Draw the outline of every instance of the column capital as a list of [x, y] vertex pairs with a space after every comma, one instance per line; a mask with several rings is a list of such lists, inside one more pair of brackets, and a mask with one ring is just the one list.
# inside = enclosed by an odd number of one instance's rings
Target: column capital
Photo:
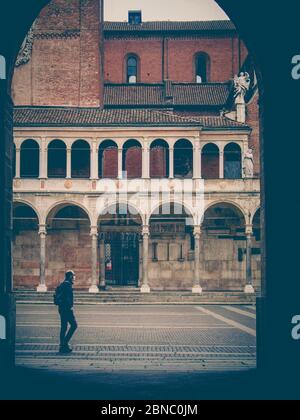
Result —
[[47, 226], [45, 225], [39, 225], [39, 230], [38, 234], [41, 236], [46, 236], [47, 234]]
[[149, 226], [143, 226], [142, 230], [142, 234], [143, 238], [145, 236], [149, 236], [150, 234], [150, 230]]
[[202, 226], [194, 226], [193, 234], [195, 237], [198, 236], [200, 237], [202, 233]]
[[253, 225], [251, 224], [247, 224], [246, 227], [246, 235], [248, 236], [252, 236], [253, 234]]
[[93, 226], [91, 227], [90, 236], [94, 236], [98, 237], [98, 228], [97, 226]]

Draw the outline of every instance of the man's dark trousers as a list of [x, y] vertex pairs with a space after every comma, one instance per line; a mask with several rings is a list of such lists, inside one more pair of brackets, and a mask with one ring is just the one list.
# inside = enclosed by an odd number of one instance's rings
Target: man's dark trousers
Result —
[[[69, 309], [61, 307], [60, 309], [59, 307], [59, 311], [61, 322], [60, 344], [63, 347], [68, 345], [70, 341], [78, 327], [74, 314], [72, 309]], [[70, 325], [70, 329], [67, 333], [68, 327], [69, 324]]]

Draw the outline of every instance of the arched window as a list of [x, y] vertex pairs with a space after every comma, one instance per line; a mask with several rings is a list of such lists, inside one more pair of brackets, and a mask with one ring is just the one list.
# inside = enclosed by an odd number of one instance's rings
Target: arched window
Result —
[[231, 143], [226, 146], [224, 150], [224, 178], [227, 179], [241, 179], [242, 177], [242, 163], [241, 165], [242, 154], [241, 149], [239, 145], [235, 143]]
[[34, 140], [27, 140], [22, 143], [21, 150], [21, 178], [39, 178], [40, 153], [40, 149], [38, 143]]
[[169, 147], [167, 142], [163, 140], [156, 140], [151, 144], [150, 155], [150, 178], [165, 178], [169, 177]]
[[210, 143], [205, 146], [204, 147], [202, 151], [202, 178], [205, 179], [218, 179], [220, 176], [220, 164], [219, 160], [220, 160], [219, 148], [214, 144]]
[[136, 84], [138, 80], [138, 59], [136, 56], [132, 55], [128, 57], [127, 58], [127, 64], [126, 69], [127, 67], [127, 72], [126, 79], [127, 83], [132, 84]]
[[118, 146], [114, 141], [108, 140], [101, 143], [99, 150], [99, 178], [109, 178], [114, 179], [118, 177]]
[[77, 178], [86, 179], [90, 178], [90, 146], [86, 141], [82, 140], [77, 140], [72, 147], [72, 178]]
[[177, 178], [193, 178], [193, 147], [190, 141], [182, 139], [177, 141], [174, 148], [174, 176]]
[[124, 144], [123, 149], [123, 169], [127, 174], [127, 178], [131, 179], [138, 178], [142, 178], [142, 148], [140, 143], [136, 140], [129, 140]]
[[261, 241], [261, 211], [262, 210], [258, 209], [253, 219], [253, 231], [255, 238], [257, 242]]
[[60, 140], [54, 140], [49, 144], [48, 149], [48, 178], [66, 178], [66, 173], [67, 155], [66, 146], [64, 142]]
[[209, 72], [210, 60], [209, 56], [205, 53], [197, 53], [195, 57], [195, 67], [196, 79], [196, 83], [205, 83], [209, 82]]

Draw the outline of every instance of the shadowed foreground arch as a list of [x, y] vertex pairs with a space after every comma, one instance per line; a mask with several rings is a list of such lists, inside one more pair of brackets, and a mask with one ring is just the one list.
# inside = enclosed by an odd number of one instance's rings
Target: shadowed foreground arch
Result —
[[[0, 219], [1, 223], [0, 230], [3, 248], [8, 251], [1, 256], [1, 267], [3, 267], [3, 280], [0, 284], [0, 296], [4, 301], [5, 315], [8, 316], [10, 309], [14, 306], [10, 303], [11, 281], [11, 268], [8, 262], [10, 259], [10, 251], [11, 235], [9, 230], [10, 220], [10, 213], [12, 198], [12, 187], [11, 183], [9, 151], [11, 147], [12, 137], [10, 118], [12, 109], [10, 100], [6, 93], [10, 91], [10, 83], [16, 55], [22, 41], [39, 12], [50, 1], [42, 0], [39, 2], [29, 0], [28, 2], [7, 2], [8, 7], [2, 14], [3, 24], [0, 25], [1, 34], [0, 39], [3, 45], [3, 52], [7, 59], [8, 67], [8, 80], [6, 85], [1, 84], [0, 91], [0, 106], [8, 112], [1, 114], [0, 126], [1, 136], [4, 140], [1, 144], [1, 156], [5, 156], [7, 151], [8, 156], [7, 160], [2, 159], [0, 168], [1, 172], [1, 190], [0, 203], [1, 215]], [[252, 45], [251, 53], [257, 52], [261, 59], [267, 50], [266, 45], [270, 45], [263, 42], [253, 50], [253, 42], [256, 36], [261, 36], [262, 40], [265, 33], [265, 28], [266, 16], [261, 12], [261, 19], [256, 19], [256, 11], [261, 9], [261, 3], [255, 0], [251, 8], [245, 8], [243, 3], [240, 2], [232, 4], [231, 0], [219, 0], [217, 1], [232, 19], [242, 33], [248, 46]], [[2, 362], [6, 360], [12, 361], [11, 353], [7, 353], [4, 348], [5, 357], [1, 358]], [[276, 70], [272, 64], [274, 80], [281, 80], [280, 73], [276, 76]], [[275, 161], [274, 164], [270, 164], [270, 174], [275, 173], [277, 166]], [[253, 21], [256, 20], [256, 32], [253, 31]], [[13, 341], [8, 340], [9, 347], [13, 345]], [[273, 74], [265, 68], [265, 74]], [[19, 12], [15, 13], [17, 7]], [[260, 74], [258, 75], [261, 83]], [[10, 42], [6, 42], [9, 38]], [[263, 104], [263, 98], [261, 100]]]

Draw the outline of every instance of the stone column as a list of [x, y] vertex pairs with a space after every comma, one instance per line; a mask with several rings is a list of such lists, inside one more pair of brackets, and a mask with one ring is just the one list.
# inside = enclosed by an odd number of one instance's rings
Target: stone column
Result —
[[201, 227], [199, 226], [195, 226], [194, 231], [195, 249], [195, 253], [194, 274], [194, 283], [192, 291], [195, 294], [202, 294], [203, 290], [201, 286], [200, 273], [200, 245], [201, 231]]
[[224, 179], [224, 150], [221, 150], [220, 153], [220, 176], [219, 174], [220, 179]]
[[197, 143], [194, 145], [193, 154], [193, 178], [196, 179], [200, 179], [201, 177], [201, 173], [200, 154], [200, 146], [197, 141]]
[[40, 159], [39, 174], [39, 178], [42, 179], [47, 179], [48, 177], [48, 149], [46, 144], [46, 140], [43, 138], [41, 143], [40, 152]]
[[20, 178], [21, 176], [21, 151], [20, 147], [16, 147], [16, 167], [15, 178]]
[[121, 179], [123, 178], [123, 150], [124, 149], [120, 148], [118, 150], [118, 178]]
[[138, 285], [140, 288], [142, 284], [143, 274], [143, 241], [141, 237], [139, 240], [139, 281]]
[[71, 147], [68, 146], [67, 149], [67, 174], [66, 178], [69, 179], [73, 178], [72, 177], [72, 169], [70, 168], [72, 168], [71, 164], [72, 165], [71, 159], [72, 155], [72, 151]]
[[142, 178], [145, 179], [149, 179], [150, 177], [150, 152], [148, 144], [143, 148], [142, 168]]
[[245, 290], [244, 290], [246, 294], [254, 294], [255, 292], [253, 285], [252, 272], [252, 243], [253, 229], [252, 225], [247, 225], [246, 228], [246, 283]]
[[98, 150], [97, 143], [95, 140], [92, 144], [91, 153], [91, 180], [95, 180], [99, 179], [99, 175], [98, 166], [99, 162], [98, 155]]
[[106, 278], [105, 259], [105, 244], [104, 235], [101, 235], [100, 244], [100, 288], [101, 290], [105, 290], [106, 288]]
[[38, 287], [37, 288], [37, 292], [39, 293], [43, 293], [47, 292], [46, 279], [46, 239], [47, 233], [46, 226], [44, 225], [40, 225], [39, 227], [40, 247], [40, 283]]
[[149, 226], [144, 226], [143, 229], [142, 233], [143, 241], [143, 276], [141, 289], [141, 293], [150, 293], [150, 288], [148, 282], [148, 273], [149, 253], [149, 238], [150, 234], [149, 230]]
[[89, 293], [93, 293], [95, 294], [99, 292], [98, 283], [98, 232], [98, 228], [96, 227], [91, 227], [91, 235], [90, 233], [92, 240], [92, 282], [91, 286], [89, 290]]
[[172, 146], [169, 150], [169, 178], [172, 179], [174, 178], [174, 149]]

